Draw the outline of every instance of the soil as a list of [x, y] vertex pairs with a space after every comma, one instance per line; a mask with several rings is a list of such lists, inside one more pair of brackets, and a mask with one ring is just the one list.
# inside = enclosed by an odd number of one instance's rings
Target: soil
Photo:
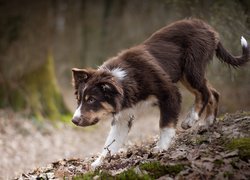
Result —
[[[203, 129], [195, 128], [185, 131], [179, 130], [175, 141], [169, 150], [160, 153], [156, 153], [152, 151], [157, 139], [155, 138], [147, 138], [141, 143], [133, 142], [127, 145], [127, 149], [116, 155], [107, 157], [102, 167], [94, 172], [90, 170], [90, 165], [96, 157], [95, 155], [85, 157], [76, 155], [77, 158], [66, 158], [35, 169], [29, 172], [25, 172], [19, 175], [16, 179], [30, 179], [34, 178], [47, 179], [60, 179], [66, 177], [84, 178], [86, 176], [96, 179], [102, 179], [104, 171], [109, 178], [117, 179], [122, 176], [129, 178], [132, 171], [133, 177], [144, 179], [195, 179], [250, 179], [250, 112], [238, 112], [233, 114], [227, 114], [221, 117], [217, 118], [216, 122], [208, 129]], [[55, 143], [52, 147], [48, 146], [48, 160], [54, 161], [50, 156], [54, 148], [58, 148]], [[78, 136], [77, 140], [81, 141], [81, 146], [86, 142]], [[75, 152], [76, 149], [69, 149], [65, 152]], [[157, 170], [158, 174], [151, 174], [156, 172], [156, 166], [162, 169]], [[146, 163], [154, 163], [159, 162], [153, 166]], [[67, 136], [65, 142], [69, 143], [70, 141]], [[29, 139], [35, 141], [34, 137]], [[150, 170], [152, 167], [154, 171]]]

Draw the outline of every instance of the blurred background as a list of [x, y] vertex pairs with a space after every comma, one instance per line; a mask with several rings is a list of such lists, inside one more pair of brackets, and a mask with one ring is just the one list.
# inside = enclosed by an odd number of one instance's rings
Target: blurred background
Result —
[[[74, 155], [82, 157], [88, 153], [83, 153], [82, 146], [86, 147], [84, 152], [98, 152], [98, 148], [102, 146], [103, 140], [97, 145], [90, 146], [86, 143], [79, 144], [76, 137], [82, 137], [86, 141], [85, 135], [89, 134], [92, 139], [93, 133], [97, 134], [95, 130], [88, 128], [83, 130], [73, 127], [68, 123], [55, 127], [55, 125], [43, 125], [49, 122], [70, 122], [72, 113], [76, 107], [75, 99], [71, 82], [71, 68], [76, 67], [80, 68], [89, 67], [95, 68], [108, 58], [116, 55], [119, 51], [140, 43], [150, 36], [156, 30], [176, 20], [193, 17], [205, 20], [219, 32], [222, 43], [233, 55], [241, 55], [240, 37], [243, 35], [250, 43], [250, 0], [155, 0], [73, 0], [42, 0], [38, 1], [28, 0], [0, 0], [0, 152], [6, 153], [4, 158], [0, 162], [0, 174], [8, 174], [8, 177], [24, 169], [31, 168], [44, 162], [48, 162], [52, 159], [68, 157]], [[213, 86], [221, 93], [220, 114], [250, 109], [250, 73], [249, 64], [241, 69], [233, 69], [215, 59], [207, 68], [207, 76]], [[183, 96], [182, 115], [184, 116], [192, 104], [193, 96], [180, 86]], [[54, 145], [61, 140], [62, 144], [69, 143], [71, 148], [65, 147], [69, 153], [67, 155], [59, 142], [57, 149], [52, 153], [48, 150], [50, 145]], [[33, 148], [34, 153], [31, 158], [30, 148], [23, 145], [26, 141], [35, 144]], [[63, 137], [64, 132], [59, 129], [67, 128], [68, 141]], [[40, 152], [37, 146], [41, 148], [47, 142], [51, 142]], [[18, 154], [22, 145], [25, 150], [24, 154]], [[17, 167], [16, 171], [9, 169], [13, 164]], [[34, 133], [42, 134], [35, 140]], [[154, 121], [155, 130], [158, 126], [158, 121]], [[95, 128], [105, 129], [109, 126], [105, 126]], [[41, 158], [46, 151], [46, 159]], [[28, 158], [30, 163], [23, 161]], [[56, 139], [49, 139], [54, 135]], [[70, 127], [74, 132], [72, 136]], [[59, 149], [64, 152], [58, 153]]]

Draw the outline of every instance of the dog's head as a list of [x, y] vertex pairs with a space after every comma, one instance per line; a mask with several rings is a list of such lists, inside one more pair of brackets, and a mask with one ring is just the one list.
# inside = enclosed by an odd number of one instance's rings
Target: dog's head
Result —
[[105, 119], [112, 117], [115, 113], [119, 111], [121, 107], [121, 101], [123, 97], [123, 91], [119, 83], [112, 75], [112, 74], [106, 71], [97, 70], [89, 69], [81, 69], [73, 68], [72, 71], [73, 81], [73, 85], [75, 89], [75, 93], [78, 105], [71, 122], [79, 126], [86, 126], [93, 125], [100, 121], [100, 120]]

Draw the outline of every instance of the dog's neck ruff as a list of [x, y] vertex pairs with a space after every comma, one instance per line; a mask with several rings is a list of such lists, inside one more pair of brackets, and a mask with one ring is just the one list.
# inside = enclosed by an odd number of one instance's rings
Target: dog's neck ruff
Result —
[[127, 75], [126, 71], [119, 67], [117, 67], [113, 69], [111, 69], [111, 70], [104, 66], [100, 66], [98, 69], [98, 70], [102, 70], [110, 72], [111, 74], [119, 80], [122, 81]]

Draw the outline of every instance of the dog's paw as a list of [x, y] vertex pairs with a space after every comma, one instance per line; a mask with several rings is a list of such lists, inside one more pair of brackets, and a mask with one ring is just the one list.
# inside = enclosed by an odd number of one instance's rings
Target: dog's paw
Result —
[[214, 122], [215, 120], [215, 116], [213, 115], [208, 115], [210, 116], [206, 117], [205, 121], [207, 126], [211, 126]]
[[91, 165], [91, 169], [94, 170], [102, 165], [104, 157], [103, 156], [99, 156]]
[[153, 147], [152, 152], [154, 153], [158, 153], [162, 152], [162, 148], [161, 150], [160, 148], [157, 144], [157, 146]]
[[172, 141], [166, 142], [164, 143], [159, 141], [157, 144], [152, 150], [153, 153], [160, 153], [164, 151], [168, 150], [169, 146], [170, 148], [171, 142]]
[[167, 128], [162, 128], [160, 132], [160, 136], [159, 140], [153, 150], [153, 151], [157, 152], [161, 152], [167, 150], [168, 150], [168, 149], [172, 143], [176, 133], [174, 128], [170, 128], [166, 127]]
[[162, 153], [163, 151], [167, 151], [169, 149], [170, 145], [171, 144], [163, 144], [165, 145], [161, 144], [158, 143], [152, 150], [153, 153]]
[[192, 127], [199, 119], [199, 117], [198, 113], [197, 113], [192, 110], [191, 110], [184, 121], [182, 122], [181, 126], [183, 129], [187, 129]]
[[152, 153], [156, 153], [154, 154], [160, 153], [166, 149], [161, 148], [161, 147], [157, 145], [152, 149]]
[[204, 133], [205, 132], [209, 131], [209, 126], [210, 128], [211, 124], [212, 126], [215, 120], [215, 117], [213, 115], [209, 115], [211, 116], [205, 117], [207, 118], [203, 120], [198, 123], [197, 133], [200, 134]]

